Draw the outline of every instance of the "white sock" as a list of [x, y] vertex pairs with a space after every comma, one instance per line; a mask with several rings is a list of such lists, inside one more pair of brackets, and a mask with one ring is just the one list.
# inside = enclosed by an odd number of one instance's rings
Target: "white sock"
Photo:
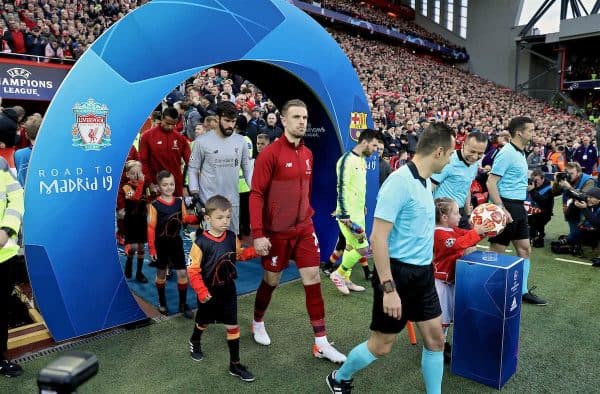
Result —
[[259, 328], [264, 327], [264, 321], [258, 322], [257, 322], [253, 320], [252, 323], [254, 328]]
[[326, 336], [321, 336], [319, 337], [315, 337], [315, 344], [320, 347], [329, 345], [329, 343]]

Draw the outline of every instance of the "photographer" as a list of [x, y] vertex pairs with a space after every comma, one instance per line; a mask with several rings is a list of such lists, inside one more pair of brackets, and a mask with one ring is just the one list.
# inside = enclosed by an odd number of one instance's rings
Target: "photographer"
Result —
[[584, 173], [579, 163], [571, 162], [565, 165], [565, 172], [559, 172], [554, 175], [553, 194], [556, 195], [563, 194], [563, 211], [565, 215], [565, 219], [569, 225], [570, 235], [580, 223], [581, 215], [580, 210], [575, 208], [574, 204], [568, 204], [570, 199], [584, 199], [581, 193], [585, 193], [595, 186], [595, 179], [589, 175]]
[[[573, 204], [581, 214], [582, 218], [581, 222], [572, 230], [566, 240], [569, 245], [588, 245], [594, 247], [598, 246], [598, 241], [600, 237], [600, 188], [594, 187], [585, 193], [586, 197], [585, 201], [575, 200]], [[600, 265], [597, 257], [593, 261], [595, 265]]]
[[544, 247], [545, 226], [551, 219], [553, 213], [554, 199], [551, 182], [546, 179], [542, 170], [536, 169], [531, 174], [528, 187], [528, 199], [530, 203], [529, 216], [530, 236], [531, 242], [533, 247], [538, 248]]

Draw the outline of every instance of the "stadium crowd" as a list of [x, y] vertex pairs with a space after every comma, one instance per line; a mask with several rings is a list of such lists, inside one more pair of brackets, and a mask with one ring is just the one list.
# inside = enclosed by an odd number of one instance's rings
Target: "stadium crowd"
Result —
[[94, 41], [105, 30], [129, 12], [138, 6], [144, 4], [147, 0], [132, 1], [120, 0], [95, 1], [81, 0], [29, 0], [25, 1], [13, 0], [2, 0], [0, 4], [0, 29], [2, 33], [1, 53], [7, 53], [45, 57], [44, 61], [50, 61], [51, 57], [53, 61], [70, 60], [76, 60]]
[[356, 18], [364, 20], [394, 29], [405, 34], [422, 38], [449, 48], [457, 49], [466, 52], [466, 50], [451, 43], [441, 35], [429, 31], [418, 25], [412, 21], [396, 17], [392, 17], [384, 11], [359, 0], [329, 0], [321, 2], [322, 7], [336, 11], [350, 16]]

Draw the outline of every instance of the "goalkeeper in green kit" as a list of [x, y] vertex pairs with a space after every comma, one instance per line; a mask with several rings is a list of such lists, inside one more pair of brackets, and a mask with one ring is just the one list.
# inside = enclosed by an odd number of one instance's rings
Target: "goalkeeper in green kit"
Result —
[[367, 262], [366, 255], [370, 249], [365, 231], [366, 177], [366, 159], [376, 151], [379, 143], [383, 141], [382, 133], [367, 128], [360, 134], [357, 145], [350, 151], [343, 154], [336, 164], [337, 182], [337, 200], [336, 215], [340, 229], [346, 239], [346, 250], [343, 254], [342, 262], [335, 272], [330, 273], [330, 278], [338, 290], [346, 295], [353, 291], [364, 291], [365, 287], [354, 284], [350, 279], [352, 269], [359, 260], [365, 270], [365, 276], [368, 280], [371, 276]]

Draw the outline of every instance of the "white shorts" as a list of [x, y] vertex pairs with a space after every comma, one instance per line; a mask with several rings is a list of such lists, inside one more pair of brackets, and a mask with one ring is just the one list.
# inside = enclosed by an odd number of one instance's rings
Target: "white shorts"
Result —
[[455, 284], [449, 284], [441, 280], [436, 278], [435, 281], [435, 285], [439, 300], [442, 311], [442, 325], [449, 325], [453, 323], [454, 316], [455, 296]]

